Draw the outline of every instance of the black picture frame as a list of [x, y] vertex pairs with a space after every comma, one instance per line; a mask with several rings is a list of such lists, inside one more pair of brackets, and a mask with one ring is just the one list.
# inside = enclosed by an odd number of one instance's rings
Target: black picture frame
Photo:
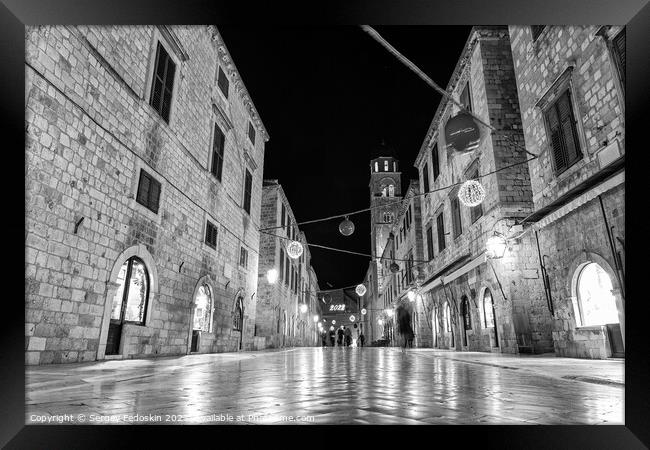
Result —
[[[634, 183], [638, 187], [647, 143], [648, 93], [650, 41], [650, 7], [647, 0], [572, 0], [550, 0], [529, 2], [523, 7], [521, 0], [449, 0], [436, 2], [419, 0], [341, 0], [316, 3], [278, 0], [258, 5], [249, 1], [209, 2], [200, 1], [140, 0], [85, 1], [3, 0], [0, 10], [1, 102], [4, 145], [5, 167], [20, 167], [24, 146], [24, 96], [19, 86], [24, 86], [25, 62], [25, 25], [84, 24], [215, 24], [308, 23], [316, 25], [382, 24], [386, 25], [501, 24], [626, 24], [628, 48], [626, 79], [626, 137], [630, 161], [626, 183], [627, 203], [634, 206], [637, 199], [644, 207], [647, 200], [635, 192]], [[211, 442], [226, 442], [222, 436], [233, 427], [220, 426], [218, 435], [209, 427], [158, 427], [63, 426], [25, 425], [24, 332], [24, 305], [8, 286], [18, 284], [7, 282], [21, 277], [20, 259], [24, 250], [10, 232], [24, 233], [24, 197], [15, 194], [19, 180], [18, 170], [14, 169], [3, 175], [5, 210], [3, 225], [12, 257], [5, 256], [4, 322], [2, 329], [0, 404], [0, 445], [6, 448], [32, 449], [129, 447], [133, 435], [143, 437], [150, 448], [174, 435], [192, 433], [191, 442], [200, 442], [204, 436]], [[647, 448], [650, 444], [650, 428], [647, 423], [650, 413], [648, 348], [644, 334], [648, 303], [644, 295], [632, 295], [626, 309], [625, 426], [449, 426], [397, 428], [355, 427], [341, 445], [367, 446], [368, 438], [379, 439], [401, 436], [402, 445], [419, 445], [417, 441], [440, 445], [447, 440], [453, 448], [473, 438], [482, 448]], [[639, 229], [648, 228], [640, 217], [630, 223], [626, 231], [628, 242], [639, 243], [629, 247], [632, 264], [628, 264], [626, 290], [641, 294], [640, 273], [648, 264], [633, 264], [643, 256]], [[342, 435], [330, 425], [302, 428], [291, 427], [291, 434], [284, 435], [295, 445], [338, 445]], [[282, 432], [283, 427], [256, 427], [256, 433], [273, 434]], [[249, 445], [265, 442], [237, 431], [237, 436]]]

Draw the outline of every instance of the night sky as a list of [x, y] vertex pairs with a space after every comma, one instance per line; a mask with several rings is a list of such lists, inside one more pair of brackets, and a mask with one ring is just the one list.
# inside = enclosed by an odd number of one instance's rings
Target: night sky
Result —
[[[286, 194], [298, 223], [369, 207], [369, 161], [378, 156], [378, 148], [382, 140], [396, 152], [403, 173], [402, 188], [406, 189], [409, 178], [417, 178], [417, 172], [413, 165], [441, 96], [357, 26], [315, 27], [249, 27], [217, 26], [270, 136], [265, 152], [264, 179], [278, 179]], [[447, 84], [471, 29], [467, 26], [375, 26], [375, 30], [444, 89]], [[363, 281], [370, 258], [311, 247], [312, 261], [321, 289], [349, 286]], [[370, 254], [370, 212], [350, 216], [356, 227], [353, 236], [343, 237], [338, 230], [339, 219], [299, 226], [306, 235], [308, 242]]]

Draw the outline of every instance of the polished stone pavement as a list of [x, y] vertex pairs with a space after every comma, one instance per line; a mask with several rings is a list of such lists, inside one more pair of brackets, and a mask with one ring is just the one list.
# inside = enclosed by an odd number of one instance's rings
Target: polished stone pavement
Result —
[[327, 348], [298, 348], [272, 351], [192, 355], [151, 359], [110, 361], [26, 367], [26, 423], [72, 424], [139, 423], [176, 424], [475, 424], [624, 424], [623, 360], [595, 361], [548, 356], [526, 356], [444, 351], [428, 349], [409, 349], [405, 354], [395, 348]]

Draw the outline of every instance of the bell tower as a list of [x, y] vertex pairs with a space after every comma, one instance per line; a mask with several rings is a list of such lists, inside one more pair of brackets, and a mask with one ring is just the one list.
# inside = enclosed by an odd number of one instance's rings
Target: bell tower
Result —
[[373, 260], [375, 261], [382, 256], [389, 234], [401, 202], [401, 173], [399, 169], [399, 163], [391, 149], [382, 144], [379, 149], [380, 156], [370, 161], [370, 205], [373, 209], [371, 211], [371, 243]]

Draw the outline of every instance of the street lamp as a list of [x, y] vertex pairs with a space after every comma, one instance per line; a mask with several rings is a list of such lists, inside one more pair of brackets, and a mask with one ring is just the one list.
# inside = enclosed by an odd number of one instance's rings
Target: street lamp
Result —
[[497, 259], [503, 257], [507, 246], [507, 242], [505, 238], [501, 235], [495, 232], [495, 235], [489, 238], [486, 243], [486, 254], [488, 258]]
[[270, 269], [267, 273], [267, 280], [270, 284], [274, 284], [277, 280], [279, 275], [277, 269]]

